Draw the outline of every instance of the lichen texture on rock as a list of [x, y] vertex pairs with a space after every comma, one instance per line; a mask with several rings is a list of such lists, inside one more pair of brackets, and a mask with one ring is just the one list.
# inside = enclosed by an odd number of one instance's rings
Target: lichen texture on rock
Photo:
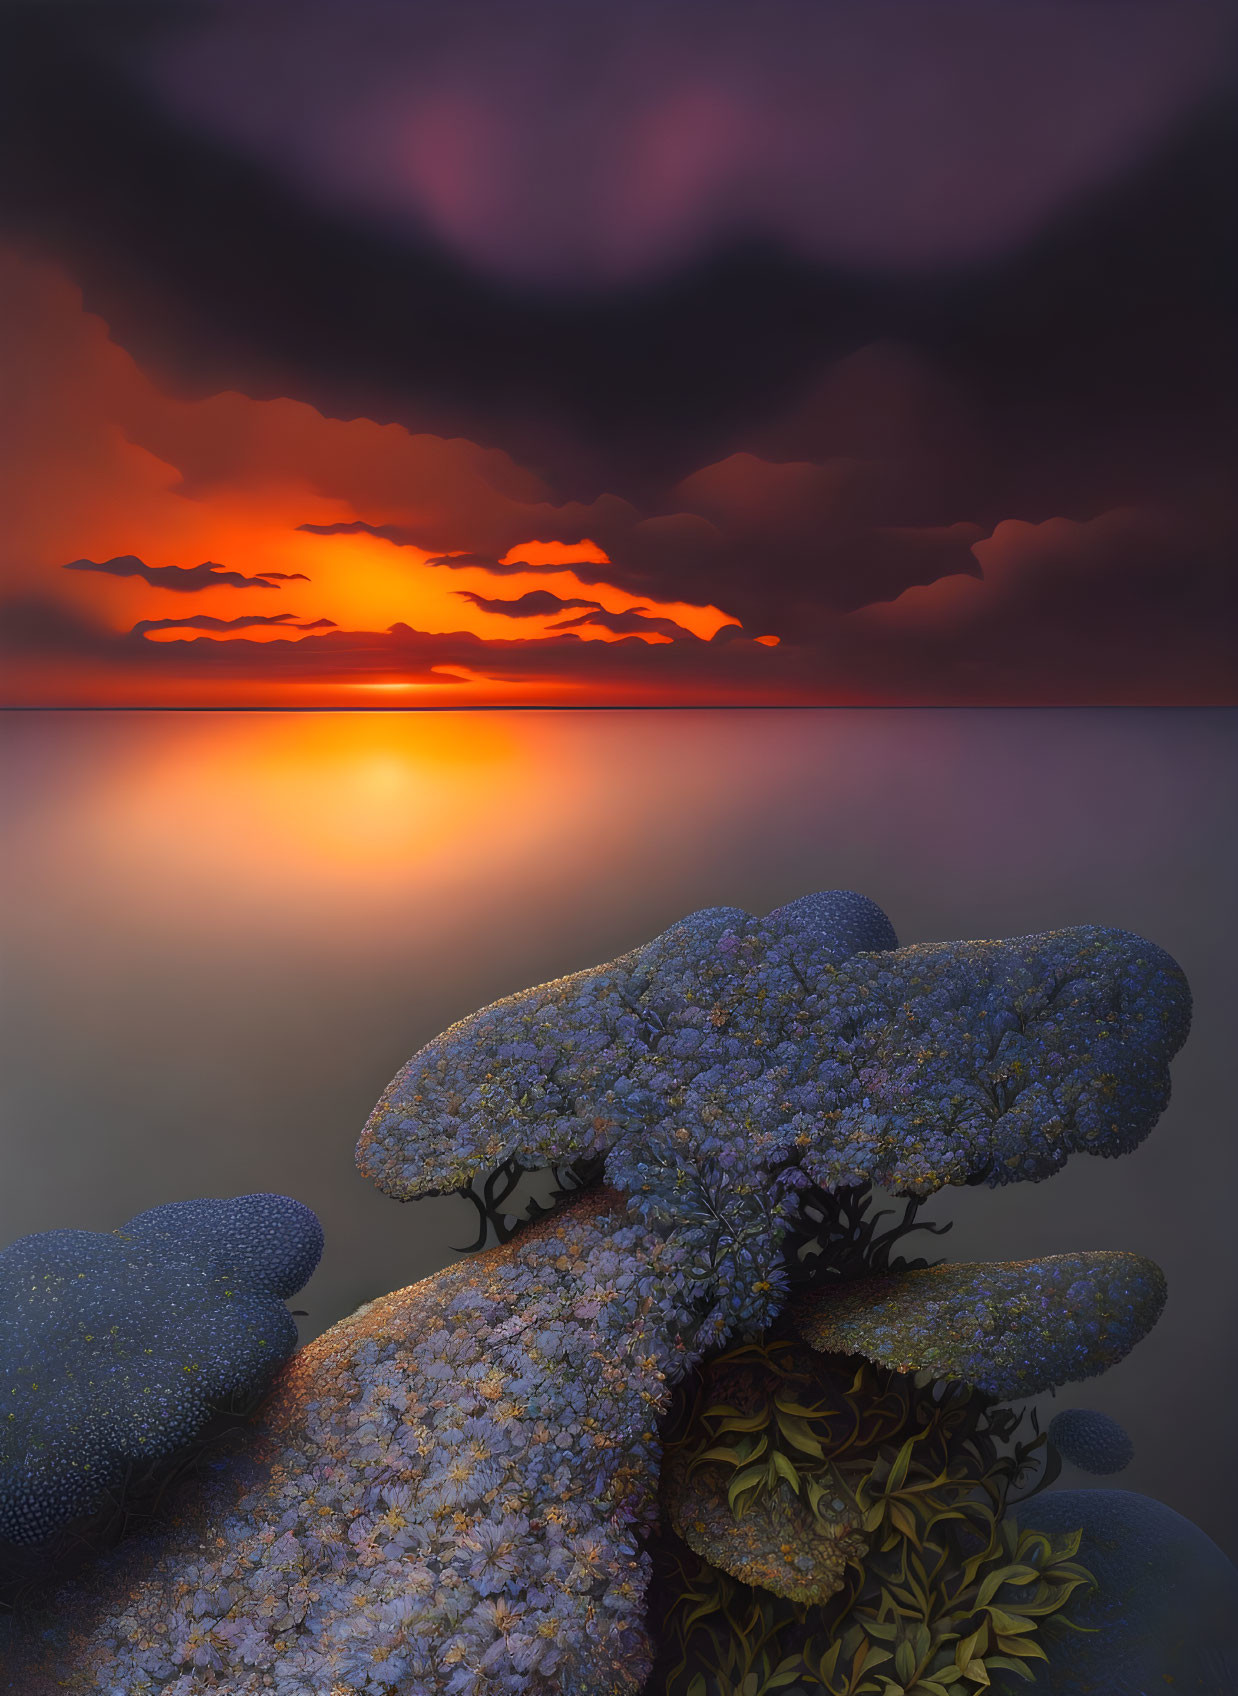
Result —
[[1100, 1373], [1120, 1361], [1160, 1317], [1166, 1298], [1165, 1278], [1156, 1264], [1135, 1254], [1101, 1251], [1051, 1256], [1038, 1261], [941, 1265], [828, 1287], [803, 1297], [793, 1308], [793, 1325], [804, 1339], [825, 1352], [861, 1356], [903, 1372], [930, 1372], [936, 1377], [962, 1380], [999, 1399], [1030, 1395]]
[[997, 1696], [1142, 1696], [1149, 1692], [1172, 1692], [1174, 1696], [1233, 1696], [1238, 1689], [1238, 1659], [1234, 1646], [1234, 1621], [1238, 1614], [1238, 1569], [1200, 1529], [1159, 1501], [1126, 1490], [1049, 1491], [1025, 1505], [1023, 1522], [1048, 1535], [1059, 1535], [1067, 1527], [1080, 1530], [1078, 1557], [1098, 1582], [1079, 1603], [1075, 1621], [1081, 1629], [1064, 1641], [1051, 1659], [1035, 1668], [1031, 1682], [1014, 1677], [995, 1680]]
[[1048, 1427], [1048, 1440], [1064, 1461], [1094, 1475], [1110, 1475], [1123, 1471], [1134, 1459], [1134, 1446], [1127, 1432], [1118, 1421], [1099, 1411], [1077, 1408], [1064, 1410], [1055, 1415]]

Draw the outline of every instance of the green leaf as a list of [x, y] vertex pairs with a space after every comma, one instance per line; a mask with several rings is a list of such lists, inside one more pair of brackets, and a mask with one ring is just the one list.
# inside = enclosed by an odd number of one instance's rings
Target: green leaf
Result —
[[1068, 1597], [1081, 1587], [1092, 1589], [1096, 1588], [1096, 1579], [1090, 1574], [1084, 1575], [1080, 1574], [1069, 1578], [1053, 1588], [1051, 1604], [1046, 1605], [1043, 1611], [1054, 1611], [1062, 1606]]
[[999, 1633], [1016, 1634], [1035, 1631], [1037, 1626], [1035, 1621], [1008, 1612], [990, 1604], [985, 1610], [989, 1615], [995, 1628]]
[[984, 1608], [991, 1600], [1005, 1579], [1006, 1567], [999, 1567], [988, 1575], [981, 1583], [976, 1598], [976, 1609]]
[[771, 1457], [774, 1470], [789, 1483], [798, 1495], [800, 1488], [800, 1476], [790, 1459], [780, 1451], [775, 1450]]
[[955, 1654], [956, 1665], [961, 1669], [965, 1669], [981, 1655], [988, 1635], [988, 1625], [984, 1625], [956, 1643]]
[[886, 1484], [887, 1493], [900, 1490], [906, 1480], [913, 1452], [916, 1444], [919, 1440], [918, 1436], [907, 1439], [901, 1448], [891, 1468]]
[[906, 1505], [898, 1501], [892, 1501], [889, 1507], [889, 1516], [892, 1526], [905, 1538], [913, 1542], [917, 1537], [918, 1528], [915, 1516]]
[[777, 1424], [783, 1436], [799, 1451], [818, 1459], [825, 1459], [825, 1450], [808, 1425], [802, 1418], [779, 1411], [777, 1415]]
[[997, 1638], [997, 1646], [1004, 1654], [1026, 1658], [1048, 1660], [1048, 1656], [1038, 1643], [1025, 1637], [1010, 1637], [1000, 1633]]
[[719, 1430], [738, 1433], [754, 1433], [763, 1429], [769, 1424], [768, 1415], [764, 1413], [748, 1416], [733, 1413], [719, 1421]]
[[1035, 1675], [1022, 1660], [1018, 1660], [1000, 1655], [988, 1656], [986, 1664], [989, 1669], [999, 1669], [1013, 1672], [1028, 1682], [1035, 1682]]
[[728, 1504], [734, 1514], [737, 1498], [747, 1491], [756, 1487], [765, 1481], [768, 1470], [764, 1464], [750, 1466], [732, 1478], [728, 1491]]
[[737, 1466], [742, 1466], [749, 1456], [738, 1448], [713, 1447], [696, 1456], [691, 1464], [690, 1471], [707, 1462], [714, 1461]]
[[836, 1639], [828, 1650], [821, 1658], [818, 1664], [820, 1673], [824, 1676], [831, 1678], [837, 1667], [837, 1662], [843, 1646], [841, 1639]]
[[710, 1614], [718, 1611], [719, 1605], [715, 1599], [709, 1598], [699, 1603], [692, 1611], [685, 1616], [681, 1629], [686, 1636], [693, 1626]]
[[776, 1410], [801, 1419], [810, 1419], [819, 1418], [822, 1411], [820, 1407], [809, 1407], [794, 1401], [775, 1396], [774, 1401], [774, 1406]]

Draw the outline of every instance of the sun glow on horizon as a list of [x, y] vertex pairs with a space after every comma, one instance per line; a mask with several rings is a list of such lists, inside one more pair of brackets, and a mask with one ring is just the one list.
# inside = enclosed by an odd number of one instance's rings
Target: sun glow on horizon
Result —
[[[708, 641], [737, 618], [718, 606], [663, 600], [628, 590], [590, 529], [624, 511], [615, 495], [563, 505], [539, 475], [500, 450], [357, 417], [338, 420], [290, 398], [255, 399], [233, 390], [193, 398], [167, 393], [111, 336], [106, 322], [84, 308], [80, 289], [56, 266], [0, 249], [0, 340], [17, 428], [1, 477], [12, 563], [8, 593], [30, 612], [31, 645], [14, 656], [5, 695], [12, 705], [121, 706], [330, 706], [389, 694], [419, 705], [622, 702], [698, 693], [696, 666], [675, 662], [653, 673], [639, 656]], [[621, 645], [632, 661], [599, 664], [600, 652]], [[547, 599], [533, 614], [517, 604], [531, 593]]]
[[[521, 618], [485, 608], [467, 597], [513, 602], [529, 592], [546, 591], [563, 601], [590, 601], [606, 614], [635, 613], [672, 622], [704, 642], [737, 619], [715, 606], [663, 601], [578, 576], [572, 565], [610, 563], [601, 549], [587, 539], [578, 544], [525, 543], [509, 553], [532, 564], [562, 564], [562, 570], [496, 574], [481, 566], [431, 566], [432, 551], [394, 545], [367, 533], [318, 536], [301, 532], [286, 519], [305, 512], [308, 501], [281, 493], [280, 510], [268, 515], [224, 505], [205, 514], [195, 542], [170, 550], [145, 545], [139, 534], [127, 548], [150, 566], [192, 567], [209, 558], [248, 578], [284, 573], [279, 589], [221, 583], [175, 597], [141, 578], [82, 573], [90, 585], [78, 591], [111, 628], [124, 633], [143, 620], [185, 619], [183, 623], [145, 633], [144, 640], [162, 643], [195, 639], [257, 642], [298, 641], [332, 626], [351, 631], [383, 631], [398, 623], [436, 635], [465, 630], [489, 642], [538, 640], [563, 634], [556, 626], [581, 617], [572, 630], [584, 641], [616, 642], [632, 637], [656, 645], [675, 639], [655, 629], [617, 632], [587, 619], [588, 608], [568, 607]], [[283, 622], [240, 624], [234, 629], [196, 629], [191, 621], [197, 616], [239, 621], [254, 615], [288, 615]], [[117, 555], [87, 546], [77, 556], [102, 561]], [[299, 627], [329, 620], [317, 630]]]

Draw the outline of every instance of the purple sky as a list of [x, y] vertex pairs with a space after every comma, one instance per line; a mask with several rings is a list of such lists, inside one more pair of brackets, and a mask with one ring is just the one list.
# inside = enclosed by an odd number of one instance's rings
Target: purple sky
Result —
[[592, 0], [463, 0], [409, 6], [406, 0], [297, 1], [296, 5], [209, 6], [158, 37], [143, 55], [146, 80], [170, 109], [271, 166], [311, 197], [348, 212], [368, 211], [407, 231], [428, 230], [478, 267], [539, 285], [615, 285], [661, 271], [736, 233], [771, 234], [816, 261], [873, 268], [944, 268], [1000, 254], [1033, 235], [1048, 217], [1140, 157], [1215, 79], [1232, 7], [1206, 0], [1003, 3], [998, 0], [766, 0], [759, 5], [673, 0], [601, 5]]

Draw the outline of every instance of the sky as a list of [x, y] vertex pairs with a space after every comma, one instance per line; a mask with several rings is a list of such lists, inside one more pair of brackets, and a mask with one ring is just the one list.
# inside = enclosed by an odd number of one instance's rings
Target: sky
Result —
[[723, 0], [524, 0], [297, 1], [92, 0], [92, 4], [0, 5], [0, 484], [0, 703], [21, 706], [224, 706], [1225, 704], [1238, 700], [1238, 600], [1234, 588], [1234, 6], [1227, 0], [768, 0], [759, 8]]

